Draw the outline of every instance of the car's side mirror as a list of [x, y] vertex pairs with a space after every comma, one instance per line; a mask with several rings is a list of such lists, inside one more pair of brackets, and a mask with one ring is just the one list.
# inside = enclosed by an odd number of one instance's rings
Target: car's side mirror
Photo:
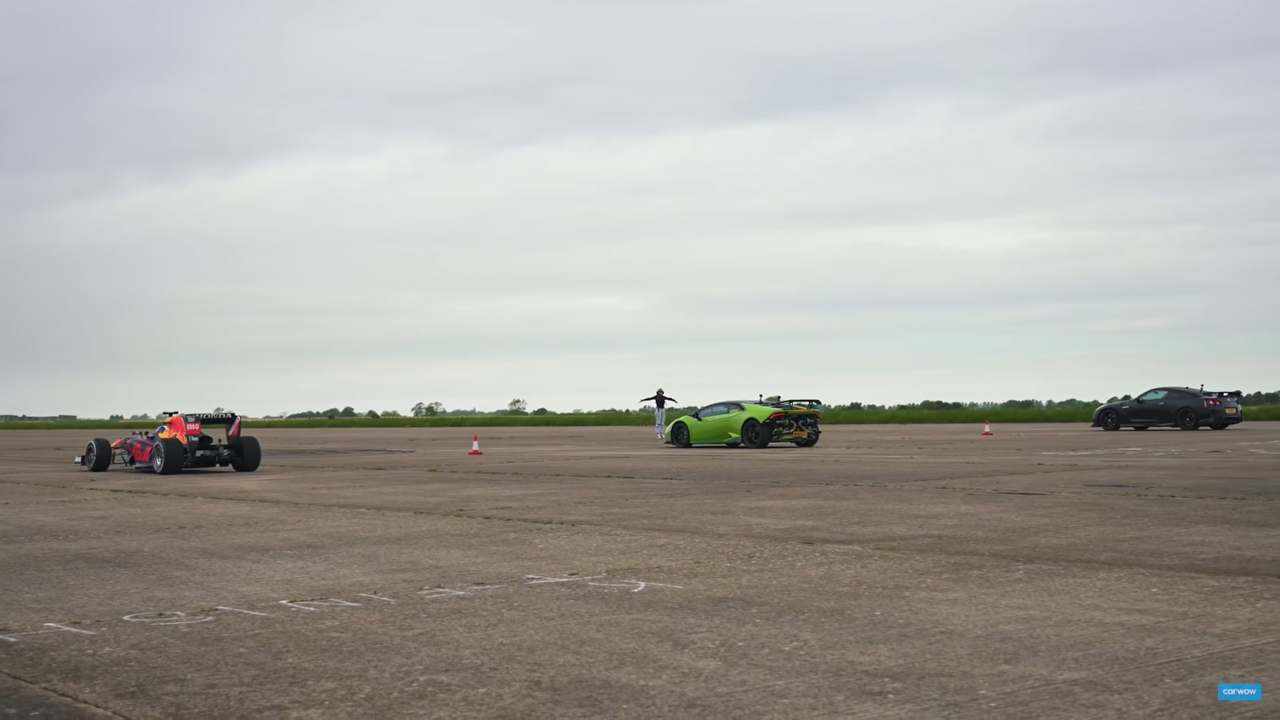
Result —
[[1141, 404], [1145, 402], [1142, 398], [1137, 398], [1133, 401], [1136, 403], [1137, 403]]
[[699, 412], [695, 412], [690, 416], [692, 417], [696, 420], [701, 421], [702, 419]]

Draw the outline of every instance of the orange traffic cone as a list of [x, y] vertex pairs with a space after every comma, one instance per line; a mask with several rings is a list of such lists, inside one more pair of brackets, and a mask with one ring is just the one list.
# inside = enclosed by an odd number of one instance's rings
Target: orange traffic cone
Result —
[[477, 456], [483, 454], [480, 448], [479, 443], [478, 434], [474, 434], [473, 437], [472, 448], [467, 454], [471, 456]]
[[980, 436], [989, 437], [994, 436], [994, 433], [992, 432], [990, 423], [988, 421], [984, 423], [984, 428]]

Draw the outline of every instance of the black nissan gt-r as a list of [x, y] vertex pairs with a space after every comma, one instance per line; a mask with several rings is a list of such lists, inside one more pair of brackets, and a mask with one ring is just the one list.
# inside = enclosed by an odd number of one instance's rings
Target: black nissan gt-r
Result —
[[1150, 390], [1131, 400], [1125, 400], [1102, 405], [1095, 411], [1092, 426], [1108, 431], [1114, 431], [1126, 426], [1141, 430], [1157, 426], [1171, 426], [1190, 431], [1205, 425], [1215, 430], [1222, 430], [1243, 421], [1243, 409], [1239, 402], [1241, 391], [1207, 391], [1184, 387], [1162, 387]]

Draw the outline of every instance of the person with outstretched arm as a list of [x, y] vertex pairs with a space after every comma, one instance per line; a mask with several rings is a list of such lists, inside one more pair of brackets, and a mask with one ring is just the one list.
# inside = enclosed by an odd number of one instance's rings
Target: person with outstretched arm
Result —
[[654, 401], [656, 406], [655, 413], [655, 428], [657, 436], [661, 439], [663, 435], [665, 423], [665, 404], [668, 402], [677, 402], [674, 398], [665, 395], [663, 389], [659, 388], [654, 396], [644, 398], [640, 402]]

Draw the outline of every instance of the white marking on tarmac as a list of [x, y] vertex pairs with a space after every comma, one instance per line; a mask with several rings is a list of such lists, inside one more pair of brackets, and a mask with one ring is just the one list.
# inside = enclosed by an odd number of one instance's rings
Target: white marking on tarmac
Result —
[[[293, 601], [277, 601], [281, 604], [298, 609], [312, 611], [316, 611], [320, 607], [361, 607], [360, 603], [351, 602], [336, 598], [327, 598], [329, 599]], [[317, 607], [310, 607], [315, 604]]]
[[240, 613], [257, 616], [263, 616], [270, 617], [270, 614], [256, 611], [248, 610], [225, 606], [216, 606], [215, 610], [221, 610]]
[[34, 635], [47, 634], [62, 631], [88, 635], [97, 635], [98, 633], [71, 627], [65, 625], [54, 623], [43, 623], [42, 625], [53, 629], [4, 634], [0, 635], [0, 640], [11, 642], [19, 642], [19, 638]]
[[75, 633], [90, 635], [95, 635], [98, 633], [70, 627], [64, 625], [53, 623], [43, 623], [44, 626]]
[[418, 591], [418, 594], [422, 595], [427, 599], [432, 599], [444, 597], [464, 596], [468, 594], [463, 591], [454, 590], [446, 588], [428, 588]]
[[123, 620], [131, 622], [139, 622], [154, 625], [180, 625], [201, 623], [214, 620], [213, 616], [189, 616], [185, 613], [180, 611], [158, 611], [137, 613], [123, 616]]
[[[601, 574], [592, 576], [568, 577], [525, 575], [522, 586], [569, 583], [582, 581], [591, 586], [606, 588], [623, 588], [633, 593], [652, 588], [684, 589], [685, 586], [629, 579], [610, 582], [592, 582], [609, 576]], [[181, 611], [145, 611], [122, 616], [123, 621], [145, 625], [183, 625], [205, 623], [217, 619], [210, 615], [190, 615]], [[283, 600], [275, 602], [295, 609], [313, 612], [323, 608], [340, 608], [363, 607], [361, 603], [331, 597], [320, 599], [291, 601]], [[416, 592], [423, 600], [449, 597], [475, 597], [471, 591], [492, 590], [512, 587], [514, 584], [474, 585], [465, 591], [442, 587], [426, 588]], [[45, 630], [0, 633], [0, 642], [18, 642], [22, 637], [60, 632], [67, 632], [92, 636], [99, 633], [56, 623], [44, 623]], [[229, 606], [215, 606], [215, 610], [265, 617], [274, 617], [273, 614]], [[371, 593], [358, 593], [354, 595], [391, 603], [399, 602], [391, 598]]]
[[553, 583], [561, 583], [597, 579], [607, 577], [604, 575], [577, 577], [553, 577], [533, 575], [525, 575], [526, 585]]
[[617, 583], [602, 583], [590, 582], [589, 585], [601, 587], [622, 587], [631, 588], [629, 592], [641, 592], [647, 587], [651, 586], [658, 587], [664, 587], [678, 589], [685, 589], [681, 586], [671, 585], [667, 584], [633, 580], [624, 580]]

